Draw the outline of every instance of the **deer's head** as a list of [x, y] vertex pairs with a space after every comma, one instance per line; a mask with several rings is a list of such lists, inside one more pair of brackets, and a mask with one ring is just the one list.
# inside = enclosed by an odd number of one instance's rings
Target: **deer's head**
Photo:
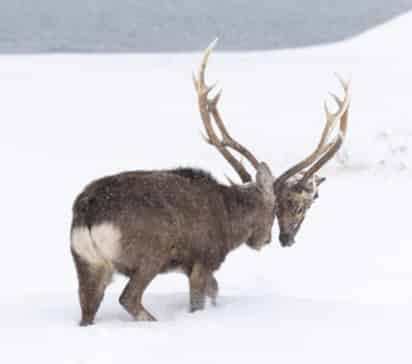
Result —
[[[207, 134], [205, 138], [206, 142], [216, 147], [217, 149], [235, 170], [244, 184], [253, 182], [261, 192], [264, 204], [256, 231], [256, 236], [252, 235], [247, 245], [258, 248], [271, 240], [271, 231], [274, 220], [277, 215], [280, 232], [279, 237], [281, 245], [285, 247], [293, 245], [297, 233], [305, 217], [307, 211], [318, 197], [318, 187], [325, 179], [317, 176], [316, 172], [336, 154], [343, 142], [347, 130], [348, 112], [350, 101], [349, 84], [338, 77], [345, 93], [343, 101], [335, 95], [331, 94], [338, 105], [338, 109], [335, 113], [330, 112], [325, 101], [326, 123], [319, 144], [311, 154], [275, 179], [267, 164], [256, 159], [249, 150], [232, 138], [225, 126], [218, 110], [217, 105], [221, 95], [221, 90], [212, 98], [207, 97], [216, 85], [207, 86], [205, 82], [205, 73], [207, 62], [216, 42], [215, 40], [205, 51], [199, 70], [198, 78], [193, 77], [198, 100], [201, 117]], [[244, 157], [257, 170], [255, 182], [240, 160], [236, 159], [232, 151], [235, 151]], [[212, 118], [220, 133], [220, 139], [212, 125]]]
[[319, 195], [318, 190], [318, 186], [326, 179], [315, 176], [302, 187], [298, 179], [293, 179], [284, 184], [280, 189], [276, 191], [277, 201], [275, 212], [278, 219], [279, 231], [279, 240], [282, 246], [285, 247], [292, 246], [295, 242], [295, 237], [305, 218], [307, 212]]

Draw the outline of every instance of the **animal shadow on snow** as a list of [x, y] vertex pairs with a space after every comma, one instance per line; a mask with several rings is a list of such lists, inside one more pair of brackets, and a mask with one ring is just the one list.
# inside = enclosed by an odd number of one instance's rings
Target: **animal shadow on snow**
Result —
[[[159, 293], [147, 293], [144, 297], [145, 307], [157, 318], [158, 322], [136, 322], [121, 306], [118, 302], [119, 293], [108, 291], [105, 296], [96, 317], [95, 324], [91, 327], [107, 326], [126, 327], [162, 324], [164, 322], [172, 322], [195, 321], [201, 319], [213, 322], [221, 319], [238, 321], [240, 314], [271, 312], [277, 317], [287, 307], [295, 307], [298, 311], [305, 312], [312, 307], [312, 301], [276, 296], [238, 296], [234, 295], [228, 296], [220, 296], [217, 305], [213, 307], [209, 302], [204, 310], [189, 314], [189, 299], [188, 292], [157, 294]], [[3, 312], [5, 316], [0, 319], [5, 327], [77, 327], [80, 319], [80, 307], [76, 294], [58, 293], [49, 295], [39, 294], [28, 295], [18, 301], [6, 303], [6, 308]], [[12, 310], [20, 313], [17, 319], [11, 315], [5, 315]], [[254, 320], [260, 320], [254, 315]]]

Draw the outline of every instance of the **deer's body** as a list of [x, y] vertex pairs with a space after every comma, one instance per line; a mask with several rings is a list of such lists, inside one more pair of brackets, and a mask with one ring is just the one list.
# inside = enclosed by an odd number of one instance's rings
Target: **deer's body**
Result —
[[[71, 243], [72, 250], [75, 260], [88, 267], [85, 273], [78, 269], [79, 281], [86, 287], [83, 291], [96, 296], [91, 308], [85, 308], [85, 324], [91, 321], [102, 297], [104, 289], [112, 273], [117, 271], [137, 280], [151, 281], [157, 274], [173, 270], [181, 270], [190, 278], [193, 273], [202, 276], [191, 278], [206, 282], [191, 282], [192, 285], [205, 284], [204, 290], [211, 293], [212, 300], [215, 283], [212, 273], [217, 270], [229, 252], [244, 242], [254, 248], [259, 248], [270, 241], [270, 233], [274, 217], [274, 200], [268, 203], [264, 192], [255, 183], [239, 186], [228, 186], [220, 184], [210, 175], [204, 171], [192, 169], [175, 169], [177, 170], [147, 172], [143, 171], [129, 172], [103, 178], [92, 183], [79, 195], [74, 204]], [[192, 310], [203, 307], [205, 297], [192, 292]], [[134, 316], [141, 314], [143, 308], [129, 308]], [[133, 303], [123, 303], [128, 308]]]

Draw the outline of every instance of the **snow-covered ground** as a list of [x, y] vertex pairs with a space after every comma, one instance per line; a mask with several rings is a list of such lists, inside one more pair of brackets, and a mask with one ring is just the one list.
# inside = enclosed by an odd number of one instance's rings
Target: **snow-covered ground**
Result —
[[308, 153], [315, 145], [324, 122], [322, 102], [328, 90], [340, 91], [332, 72], [336, 71], [352, 79], [353, 98], [347, 143], [339, 158], [322, 171], [329, 179], [321, 188], [319, 200], [310, 211], [293, 248], [283, 250], [276, 240], [259, 254], [244, 247], [231, 254], [217, 275], [222, 293], [218, 305], [200, 313], [188, 314], [187, 279], [177, 274], [164, 275], [156, 279], [145, 294], [145, 306], [160, 320], [155, 323], [134, 323], [116, 301], [126, 281], [119, 276], [109, 290], [93, 327], [77, 328], [79, 316], [76, 276], [69, 252], [69, 231], [72, 201], [85, 184], [95, 178], [124, 170], [192, 165], [207, 168], [220, 178], [232, 172], [215, 151], [204, 143], [199, 134], [200, 124], [191, 77], [201, 54], [58, 56], [0, 56], [0, 137], [2, 249], [0, 284], [0, 356], [3, 363], [113, 363], [118, 362], [221, 363], [225, 362], [288, 363], [411, 363], [410, 334], [412, 319], [412, 251], [410, 231], [411, 216], [412, 142], [412, 53], [408, 47], [412, 26], [412, 12], [356, 38], [336, 45], [306, 49], [255, 53], [215, 53], [210, 61], [209, 80], [220, 80], [224, 90], [222, 112], [232, 133], [271, 165], [276, 175]]

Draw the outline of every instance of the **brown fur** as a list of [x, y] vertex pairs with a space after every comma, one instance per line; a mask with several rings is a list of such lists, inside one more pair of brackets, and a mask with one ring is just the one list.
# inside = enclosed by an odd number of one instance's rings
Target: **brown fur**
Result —
[[[114, 259], [103, 258], [96, 263], [89, 261], [73, 250], [73, 246], [79, 247], [79, 243], [72, 241], [72, 252], [78, 275], [80, 303], [82, 312], [81, 325], [92, 323], [111, 275], [115, 270], [131, 278], [120, 298], [120, 302], [135, 319], [154, 320], [153, 316], [144, 308], [141, 301], [144, 290], [157, 274], [180, 268], [189, 278], [191, 310], [203, 309], [206, 295], [216, 301], [218, 286], [213, 274], [220, 266], [229, 252], [244, 242], [256, 250], [271, 241], [275, 199], [272, 187], [273, 178], [266, 164], [261, 164], [257, 174], [257, 182], [239, 186], [228, 186], [220, 184], [208, 173], [193, 169], [181, 169], [166, 171], [145, 171], [127, 172], [97, 180], [86, 187], [74, 202], [72, 232], [79, 228], [91, 230], [107, 222], [120, 231], [119, 252]], [[92, 246], [97, 247], [100, 242], [94, 240]]]

